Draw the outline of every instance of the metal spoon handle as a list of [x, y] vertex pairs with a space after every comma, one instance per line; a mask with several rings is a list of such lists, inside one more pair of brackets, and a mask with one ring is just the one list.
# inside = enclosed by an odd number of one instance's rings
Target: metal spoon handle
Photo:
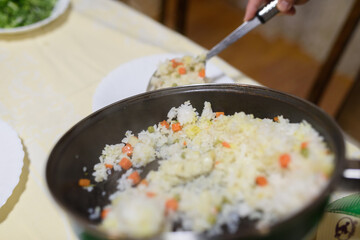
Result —
[[253, 29], [259, 25], [265, 23], [278, 13], [279, 11], [276, 7], [278, 0], [274, 0], [259, 10], [256, 15], [252, 20], [245, 22], [236, 29], [220, 42], [209, 51], [206, 56], [206, 60], [208, 60], [212, 57], [216, 55], [223, 50]]
[[268, 21], [278, 13], [279, 13], [279, 11], [276, 6], [277, 6], [278, 0], [275, 0], [266, 5], [257, 12], [256, 17], [262, 22], [260, 23], [265, 23]]

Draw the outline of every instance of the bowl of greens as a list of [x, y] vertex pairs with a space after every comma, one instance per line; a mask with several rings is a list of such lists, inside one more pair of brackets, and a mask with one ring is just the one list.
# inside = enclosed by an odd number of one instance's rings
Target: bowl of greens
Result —
[[49, 23], [57, 18], [64, 13], [67, 8], [69, 4], [70, 0], [0, 0], [0, 34], [24, 32], [38, 28]]

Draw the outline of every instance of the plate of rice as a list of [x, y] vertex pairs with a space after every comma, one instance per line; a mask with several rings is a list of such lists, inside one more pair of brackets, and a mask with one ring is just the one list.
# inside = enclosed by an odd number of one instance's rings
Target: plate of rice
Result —
[[[97, 88], [93, 97], [92, 109], [95, 111], [117, 101], [146, 91], [149, 82], [153, 74], [158, 68], [160, 66], [167, 66], [167, 63], [174, 59], [180, 59], [185, 55], [177, 54], [160, 54], [158, 55], [152, 55], [135, 59], [119, 66], [102, 79]], [[197, 70], [195, 78], [198, 74], [198, 71], [202, 70], [202, 80], [205, 76], [210, 81], [214, 83], [233, 83], [234, 81], [223, 73], [223, 71], [209, 61], [204, 70], [198, 69]], [[194, 84], [191, 82], [186, 81], [181, 85], [190, 84]], [[177, 65], [176, 70], [181, 69], [182, 65]], [[173, 81], [171, 84], [162, 87], [169, 87], [173, 85]], [[164, 71], [166, 75], [169, 71]], [[198, 80], [194, 83], [200, 83]]]
[[0, 14], [0, 34], [9, 34], [22, 33], [37, 29], [53, 21], [62, 15], [66, 10], [70, 4], [70, 0], [54, 0], [32, 1], [27, 0], [19, 1], [5, 0], [0, 2], [0, 6], [2, 10]]

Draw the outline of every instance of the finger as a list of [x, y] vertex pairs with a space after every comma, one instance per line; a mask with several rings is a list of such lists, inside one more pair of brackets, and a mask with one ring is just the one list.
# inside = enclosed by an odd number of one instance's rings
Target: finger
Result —
[[279, 0], [277, 5], [277, 9], [278, 8], [280, 12], [287, 13], [285, 12], [291, 11], [289, 10], [293, 7], [295, 0]]
[[246, 8], [246, 12], [245, 14], [244, 21], [248, 21], [255, 17], [255, 15], [259, 8], [265, 1], [263, 0], [249, 0]]
[[291, 9], [286, 12], [285, 13], [285, 14], [290, 15], [295, 15], [296, 11], [296, 10], [293, 6]]

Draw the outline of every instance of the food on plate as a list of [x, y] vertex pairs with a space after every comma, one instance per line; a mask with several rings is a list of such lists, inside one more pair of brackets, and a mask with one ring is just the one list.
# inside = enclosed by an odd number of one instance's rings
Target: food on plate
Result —
[[206, 83], [207, 81], [205, 71], [205, 54], [197, 57], [188, 56], [188, 55], [181, 58], [168, 59], [161, 63], [159, 65], [154, 75], [151, 77], [150, 82], [154, 90], [163, 88], [180, 86], [194, 84]]
[[14, 28], [29, 25], [35, 23], [44, 19], [50, 16], [57, 0], [16, 0], [18, 1], [12, 0], [0, 0], [0, 28]]
[[[243, 219], [254, 221], [257, 228], [262, 229], [300, 210], [313, 200], [327, 184], [334, 168], [334, 156], [316, 130], [308, 122], [292, 123], [282, 116], [277, 116], [273, 119], [261, 119], [242, 112], [231, 114], [225, 112], [221, 109], [217, 112], [213, 110], [210, 102], [205, 102], [201, 115], [188, 101], [178, 107], [174, 107], [168, 112], [167, 119], [148, 127], [136, 135], [128, 130], [121, 143], [105, 146], [93, 173], [96, 182], [106, 181], [115, 170], [122, 173], [118, 180], [117, 191], [110, 196], [111, 204], [104, 207], [99, 215], [103, 218], [102, 227], [112, 234], [129, 236], [137, 238], [148, 237], [165, 231], [178, 230], [186, 230], [213, 235], [222, 233], [222, 226], [226, 226], [229, 232], [234, 232]], [[141, 174], [145, 166], [157, 160], [160, 167], [151, 171], [145, 177]]]

